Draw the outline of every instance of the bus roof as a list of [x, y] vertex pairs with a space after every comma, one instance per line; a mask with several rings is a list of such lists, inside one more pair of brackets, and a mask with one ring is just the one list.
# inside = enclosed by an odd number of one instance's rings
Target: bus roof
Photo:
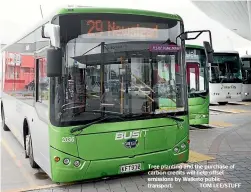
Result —
[[160, 12], [145, 10], [136, 9], [120, 8], [111, 8], [93, 7], [84, 7], [79, 6], [81, 7], [65, 8], [63, 8], [58, 11], [59, 16], [60, 15], [63, 14], [67, 14], [86, 13], [106, 13], [131, 14], [141, 15], [146, 16], [150, 16], [166, 18], [174, 19], [178, 20], [182, 20], [182, 18], [177, 14], [172, 14]]
[[242, 56], [240, 57], [242, 58], [251, 58], [251, 55], [244, 55]]
[[28, 30], [26, 32], [10, 43], [4, 46], [1, 50], [2, 51], [3, 51], [11, 45], [22, 39], [43, 25], [47, 23], [52, 21], [56, 16], [61, 15], [73, 14], [82, 13], [107, 13], [128, 14], [132, 14], [146, 16], [151, 16], [155, 17], [168, 18], [182, 21], [182, 19], [179, 15], [153, 11], [135, 9], [119, 8], [106, 8], [98, 7], [78, 6], [66, 6], [62, 8], [58, 8], [51, 13], [53, 14], [51, 14], [44, 19], [39, 22], [33, 27]]
[[237, 51], [215, 51], [214, 54], [218, 54], [222, 53], [227, 54], [239, 54], [239, 52]]
[[192, 48], [199, 49], [203, 49], [204, 51], [204, 47], [199, 45], [186, 44], [186, 46], [185, 44], [186, 48]]

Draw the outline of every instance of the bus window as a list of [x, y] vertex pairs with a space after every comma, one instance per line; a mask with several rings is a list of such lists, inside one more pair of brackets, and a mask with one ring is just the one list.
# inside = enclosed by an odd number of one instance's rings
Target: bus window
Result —
[[41, 58], [37, 60], [38, 64], [38, 96], [38, 101], [48, 106], [49, 105], [48, 100], [49, 102], [49, 78], [46, 77], [46, 72], [47, 64], [45, 59], [43, 58]]

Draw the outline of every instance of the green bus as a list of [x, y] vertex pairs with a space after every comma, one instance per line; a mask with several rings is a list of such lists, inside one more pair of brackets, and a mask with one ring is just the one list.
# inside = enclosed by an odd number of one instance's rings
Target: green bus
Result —
[[[54, 182], [69, 182], [95, 178], [106, 178], [110, 176], [148, 170], [157, 165], [171, 165], [186, 162], [189, 156], [189, 136], [188, 105], [185, 66], [185, 40], [189, 40], [181, 16], [150, 11], [132, 9], [80, 7], [76, 6], [61, 9], [40, 23], [18, 39], [2, 49], [3, 75], [2, 85], [3, 89], [1, 104], [2, 120], [2, 126], [5, 131], [10, 130], [22, 145], [32, 168], [42, 168]], [[169, 80], [164, 80], [158, 76], [166, 64], [169, 64]], [[159, 105], [167, 100], [171, 100], [176, 103], [172, 107]], [[210, 60], [212, 51], [209, 42], [204, 42]], [[168, 85], [163, 91], [162, 84]]]
[[186, 64], [187, 72], [188, 94], [189, 116], [189, 124], [192, 125], [196, 125], [209, 124], [209, 80], [208, 78], [209, 74], [207, 68], [207, 61], [205, 52], [204, 47], [196, 45], [186, 45]]

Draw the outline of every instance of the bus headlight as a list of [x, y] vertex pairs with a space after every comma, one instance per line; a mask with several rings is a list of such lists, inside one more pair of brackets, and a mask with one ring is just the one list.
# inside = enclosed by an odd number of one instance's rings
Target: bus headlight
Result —
[[185, 149], [186, 147], [186, 146], [183, 142], [181, 145], [181, 149]]
[[80, 165], [80, 161], [78, 160], [77, 159], [74, 163], [75, 168], [76, 167], [79, 167]]
[[175, 153], [178, 153], [179, 152], [179, 148], [177, 147], [175, 147], [174, 150]]
[[66, 166], [67, 165], [70, 163], [70, 159], [66, 158], [63, 160], [63, 162]]

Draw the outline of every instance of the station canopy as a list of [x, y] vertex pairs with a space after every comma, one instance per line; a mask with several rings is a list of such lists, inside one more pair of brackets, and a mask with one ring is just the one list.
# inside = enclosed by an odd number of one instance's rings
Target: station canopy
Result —
[[251, 1], [249, 0], [237, 1], [231, 0], [233, 1], [201, 1], [191, 0], [191, 2], [208, 16], [212, 19], [219, 22], [220, 23], [225, 27], [232, 31], [238, 35], [250, 41], [251, 41]]

